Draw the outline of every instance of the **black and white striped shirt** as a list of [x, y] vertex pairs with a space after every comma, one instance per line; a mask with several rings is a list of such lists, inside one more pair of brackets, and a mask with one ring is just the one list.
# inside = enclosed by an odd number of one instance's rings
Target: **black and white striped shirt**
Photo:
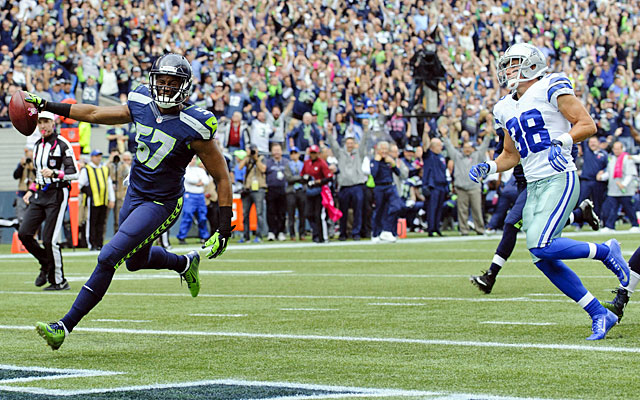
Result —
[[[36, 182], [40, 187], [44, 187], [45, 185], [60, 182], [67, 182], [78, 179], [79, 173], [73, 150], [69, 142], [65, 138], [55, 133], [48, 137], [39, 139], [35, 144], [34, 148], [33, 159], [36, 170]], [[53, 170], [54, 176], [47, 178], [43, 177], [42, 170], [46, 168]]]

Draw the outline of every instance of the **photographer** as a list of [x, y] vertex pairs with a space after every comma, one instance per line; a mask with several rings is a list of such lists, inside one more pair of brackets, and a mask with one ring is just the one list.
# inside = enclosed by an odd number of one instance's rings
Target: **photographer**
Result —
[[119, 214], [126, 195], [127, 188], [124, 184], [124, 180], [129, 174], [132, 162], [132, 154], [126, 150], [124, 153], [120, 154], [117, 148], [111, 151], [108, 164], [110, 178], [113, 184], [115, 195], [115, 203], [112, 210], [114, 218], [114, 235], [117, 231], [119, 226]]
[[258, 225], [254, 240], [255, 243], [260, 243], [267, 229], [266, 228], [264, 209], [266, 186], [266, 167], [263, 156], [259, 155], [257, 146], [252, 144], [249, 148], [248, 155], [239, 162], [238, 168], [246, 167], [245, 176], [242, 193], [242, 199], [244, 226], [244, 237], [239, 240], [240, 244], [250, 240], [250, 214], [251, 206], [255, 203]]
[[27, 204], [23, 199], [29, 187], [35, 180], [36, 174], [33, 162], [33, 147], [27, 146], [24, 150], [24, 154], [13, 173], [13, 177], [19, 181], [14, 204], [16, 211], [16, 215], [19, 224], [21, 224], [27, 208]]
[[[19, 237], [25, 248], [40, 262], [40, 273], [35, 282], [36, 286], [43, 286], [48, 280], [50, 285], [43, 290], [69, 290], [69, 285], [64, 275], [61, 250], [58, 241], [62, 227], [63, 218], [67, 207], [70, 187], [70, 181], [78, 178], [78, 169], [72, 148], [68, 141], [55, 132], [54, 114], [44, 111], [39, 113], [38, 126], [42, 136], [35, 144], [33, 157], [36, 174], [35, 181], [31, 183], [23, 199], [28, 206], [19, 230]], [[44, 248], [35, 239], [35, 234], [44, 221], [44, 226], [41, 231], [41, 236]]]
[[309, 147], [309, 159], [306, 160], [300, 173], [303, 178], [307, 183], [306, 196], [306, 215], [311, 225], [313, 232], [313, 241], [317, 243], [328, 242], [326, 222], [323, 217], [322, 197], [321, 193], [323, 185], [330, 181], [333, 175], [326, 162], [319, 155], [320, 150], [319, 146], [314, 144]]

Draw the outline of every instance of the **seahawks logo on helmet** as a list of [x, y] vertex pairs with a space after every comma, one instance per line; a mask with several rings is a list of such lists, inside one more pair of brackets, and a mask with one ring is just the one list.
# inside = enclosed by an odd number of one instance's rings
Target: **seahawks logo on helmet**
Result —
[[548, 69], [545, 56], [538, 48], [530, 44], [524, 43], [519, 43], [513, 45], [508, 48], [498, 62], [498, 69], [497, 73], [499, 82], [502, 86], [506, 84], [507, 89], [514, 91], [518, 87], [519, 83], [532, 80], [542, 76]]
[[[170, 53], [158, 58], [154, 63], [149, 74], [149, 86], [152, 97], [156, 104], [162, 108], [171, 108], [183, 103], [190, 97], [192, 88], [192, 73], [190, 64], [186, 58], [178, 54]], [[157, 78], [161, 75], [166, 75], [178, 77], [181, 81], [179, 87], [167, 85], [158, 85]]]

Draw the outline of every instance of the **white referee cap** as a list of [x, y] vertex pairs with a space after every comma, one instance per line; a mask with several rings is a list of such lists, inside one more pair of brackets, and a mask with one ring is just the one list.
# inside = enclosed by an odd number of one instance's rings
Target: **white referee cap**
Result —
[[55, 118], [54, 114], [48, 111], [41, 111], [38, 116], [38, 119], [43, 118], [53, 120], [55, 120]]

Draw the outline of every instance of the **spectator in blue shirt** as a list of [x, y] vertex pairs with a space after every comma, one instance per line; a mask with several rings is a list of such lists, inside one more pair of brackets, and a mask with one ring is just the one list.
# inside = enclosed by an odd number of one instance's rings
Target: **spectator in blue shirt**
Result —
[[385, 141], [380, 141], [376, 146], [376, 153], [370, 165], [371, 173], [375, 183], [374, 194], [375, 207], [373, 212], [372, 223], [372, 241], [396, 242], [395, 234], [397, 222], [397, 214], [403, 207], [403, 203], [398, 194], [393, 178], [393, 174], [400, 175], [400, 173], [394, 159], [389, 154], [389, 143]]
[[441, 154], [443, 147], [442, 141], [438, 138], [431, 139], [426, 129], [423, 138], [423, 148], [427, 149], [423, 154], [423, 176], [422, 187], [424, 196], [429, 200], [424, 201], [427, 208], [428, 230], [429, 236], [437, 235], [442, 236], [440, 229], [440, 225], [442, 214], [442, 206], [446, 198], [448, 191], [448, 185], [446, 173], [447, 165], [445, 157]]
[[316, 123], [314, 124], [312, 114], [308, 112], [303, 115], [303, 122], [294, 128], [288, 135], [290, 148], [297, 147], [300, 151], [304, 153], [308, 147], [315, 144], [322, 145], [323, 141], [321, 133]]

